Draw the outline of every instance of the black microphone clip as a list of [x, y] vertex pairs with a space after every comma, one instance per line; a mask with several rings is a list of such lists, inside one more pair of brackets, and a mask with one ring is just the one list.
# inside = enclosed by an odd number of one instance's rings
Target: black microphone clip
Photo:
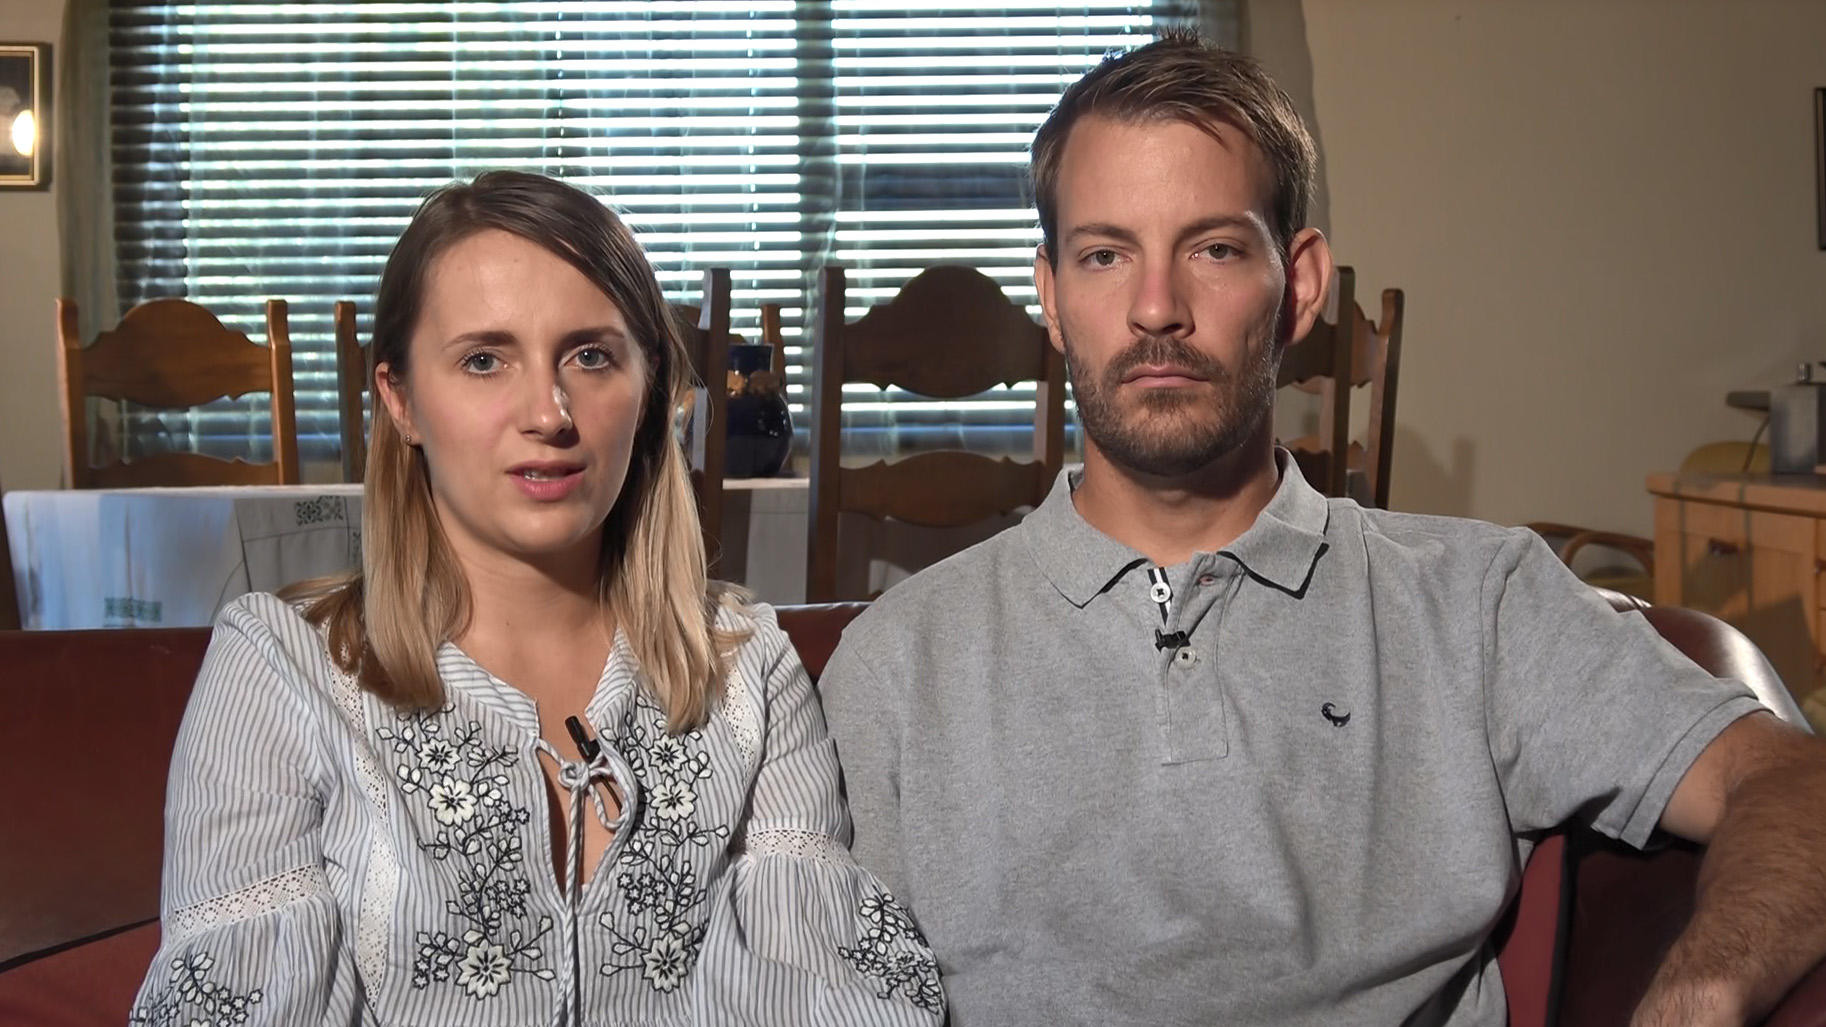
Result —
[[1155, 645], [1158, 650], [1172, 649], [1176, 650], [1190, 645], [1188, 633], [1182, 630], [1167, 634], [1155, 629]]

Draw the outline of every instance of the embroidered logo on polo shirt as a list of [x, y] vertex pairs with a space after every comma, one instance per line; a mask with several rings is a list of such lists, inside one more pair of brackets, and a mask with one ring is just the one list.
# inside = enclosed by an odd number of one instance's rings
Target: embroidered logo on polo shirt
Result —
[[1320, 712], [1331, 725], [1336, 728], [1344, 728], [1349, 722], [1352, 715], [1348, 712], [1338, 713], [1333, 702], [1327, 702], [1322, 705]]

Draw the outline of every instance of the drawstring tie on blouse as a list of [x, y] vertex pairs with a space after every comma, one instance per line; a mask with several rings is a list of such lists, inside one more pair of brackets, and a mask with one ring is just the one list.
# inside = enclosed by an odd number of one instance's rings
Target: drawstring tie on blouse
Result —
[[[577, 919], [581, 896], [580, 870], [583, 846], [582, 833], [586, 794], [593, 804], [599, 821], [618, 838], [623, 828], [633, 822], [640, 802], [638, 783], [630, 767], [613, 746], [603, 741], [594, 757], [587, 762], [565, 760], [543, 739], [537, 739], [536, 747], [550, 756], [558, 765], [558, 784], [568, 792], [568, 825], [565, 892], [562, 927], [571, 957], [560, 960], [562, 977], [562, 1001], [552, 1021], [554, 1025], [576, 1024], [578, 1015]], [[611, 819], [600, 790], [594, 787], [600, 781], [619, 788], [622, 807], [618, 816]]]

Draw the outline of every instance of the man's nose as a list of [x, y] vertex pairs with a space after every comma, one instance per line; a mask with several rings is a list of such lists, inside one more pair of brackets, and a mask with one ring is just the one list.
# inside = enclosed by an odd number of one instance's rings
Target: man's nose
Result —
[[1129, 320], [1132, 328], [1138, 335], [1173, 336], [1186, 334], [1191, 329], [1191, 312], [1185, 300], [1184, 282], [1171, 261], [1163, 263], [1151, 262], [1141, 269], [1136, 287], [1131, 297]]

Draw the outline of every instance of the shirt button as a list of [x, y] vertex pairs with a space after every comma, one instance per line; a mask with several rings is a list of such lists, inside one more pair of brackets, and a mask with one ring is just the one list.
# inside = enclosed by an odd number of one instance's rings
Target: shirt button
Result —
[[1207, 573], [1200, 575], [1197, 579], [1197, 584], [1201, 586], [1210, 586], [1216, 583], [1217, 579], [1215, 575]]
[[1163, 582], [1155, 582], [1150, 588], [1150, 596], [1151, 600], [1157, 603], [1164, 603], [1170, 600], [1171, 594], [1169, 585]]
[[1174, 660], [1181, 668], [1189, 668], [1198, 662], [1198, 654], [1196, 650], [1187, 646], [1179, 648], [1175, 651]]

